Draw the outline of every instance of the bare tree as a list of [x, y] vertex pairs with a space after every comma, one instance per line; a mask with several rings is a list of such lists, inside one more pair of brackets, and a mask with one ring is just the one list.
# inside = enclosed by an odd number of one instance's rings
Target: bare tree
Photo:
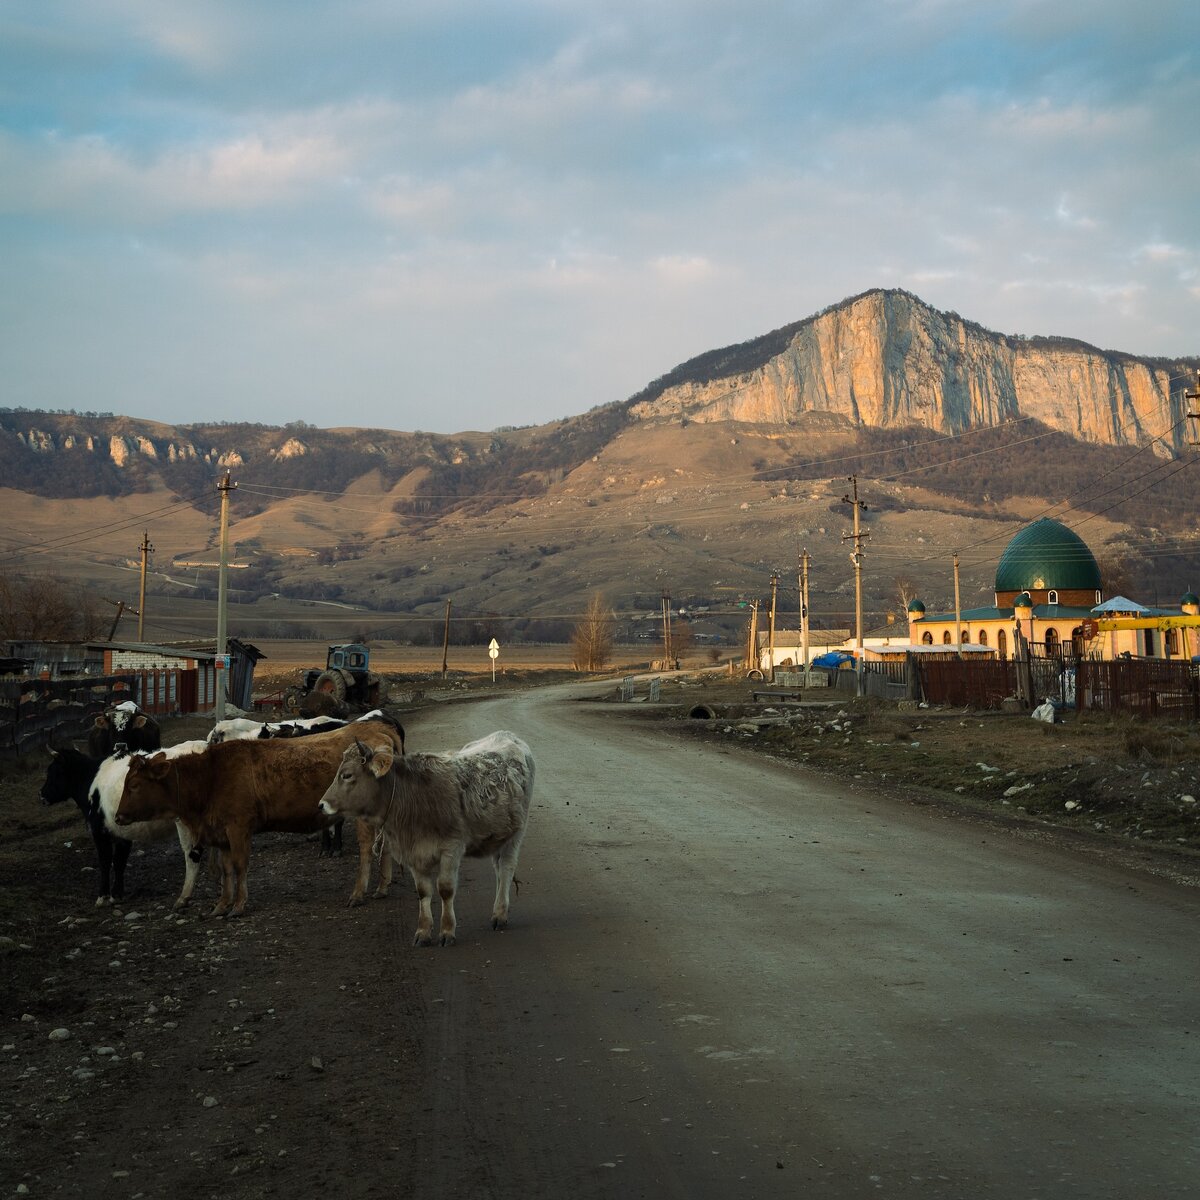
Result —
[[60, 641], [84, 641], [99, 636], [103, 625], [103, 618], [94, 595], [84, 588], [70, 584], [54, 574], [22, 577], [0, 577], [0, 638], [16, 640]]
[[603, 669], [608, 663], [612, 655], [615, 623], [613, 611], [601, 594], [597, 592], [590, 599], [585, 613], [576, 624], [572, 633], [572, 643], [575, 665], [578, 670], [594, 671]]
[[911, 576], [902, 573], [894, 576], [895, 593], [899, 601], [902, 610], [907, 613], [909, 604], [917, 597], [917, 585]]

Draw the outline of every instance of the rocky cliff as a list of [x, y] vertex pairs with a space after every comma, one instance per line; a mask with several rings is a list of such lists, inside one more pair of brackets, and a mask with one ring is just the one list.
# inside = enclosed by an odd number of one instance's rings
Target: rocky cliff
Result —
[[1139, 446], [1159, 436], [1176, 452], [1186, 443], [1184, 385], [1194, 382], [1198, 360], [1153, 360], [1105, 351], [1066, 339], [1013, 337], [991, 332], [952, 313], [938, 312], [906, 292], [876, 290], [845, 302], [814, 317], [745, 344], [710, 353], [681, 366], [634, 398], [631, 413], [642, 419], [681, 416], [699, 422], [731, 421], [790, 424], [811, 413], [833, 414], [856, 426], [895, 427], [915, 424], [950, 433], [1029, 416], [1084, 442]]

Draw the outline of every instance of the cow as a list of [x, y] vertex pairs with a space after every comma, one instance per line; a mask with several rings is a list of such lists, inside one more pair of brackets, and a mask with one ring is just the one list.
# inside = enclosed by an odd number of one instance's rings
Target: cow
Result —
[[116, 745], [123, 743], [131, 750], [157, 750], [161, 748], [161, 734], [158, 724], [132, 701], [125, 701], [96, 716], [94, 723], [88, 734], [89, 753], [96, 759], [103, 759], [112, 755]]
[[[318, 808], [320, 797], [341, 759], [343, 750], [358, 736], [368, 736], [403, 754], [404, 732], [397, 722], [380, 720], [299, 739], [235, 740], [208, 747], [204, 753], [187, 759], [172, 759], [163, 754], [132, 757], [115, 817], [119, 828], [133, 822], [172, 816], [185, 824], [198, 847], [215, 846], [222, 851], [223, 893], [209, 916], [243, 915], [247, 901], [247, 875], [251, 834], [265, 831], [309, 833], [327, 828], [332, 822]], [[359, 870], [350, 906], [361, 904], [369, 876], [375, 830], [365, 821], [358, 821]], [[376, 897], [386, 896], [392, 877], [392, 859], [383, 855]]]
[[358, 817], [380, 828], [391, 855], [409, 867], [419, 898], [419, 916], [413, 944], [417, 946], [433, 945], [432, 896], [435, 881], [442, 902], [439, 938], [441, 946], [453, 945], [456, 938], [455, 898], [461, 858], [491, 856], [497, 877], [491, 927], [500, 931], [508, 925], [509, 895], [528, 818], [535, 770], [530, 747], [512, 732], [498, 731], [448, 754], [397, 754], [390, 744], [367, 744], [358, 737], [344, 752], [335, 777], [321, 798], [320, 809], [328, 816]]
[[43, 804], [50, 805], [73, 799], [83, 815], [96, 849], [100, 875], [97, 906], [108, 904], [124, 897], [124, 871], [133, 843], [125, 837], [115, 837], [107, 830], [102, 814], [91, 810], [89, 794], [97, 772], [103, 760], [87, 755], [70, 745], [52, 746], [48, 747], [52, 757], [39, 793]]
[[[195, 842], [184, 823], [169, 819], [118, 825], [114, 818], [130, 763], [145, 756], [147, 752], [141, 751], [134, 754], [120, 753], [99, 762], [89, 790], [87, 815], [90, 823], [99, 824], [112, 838], [126, 841], [147, 842], [177, 837], [184, 857], [185, 877], [180, 894], [174, 903], [175, 909], [181, 909], [190, 901], [199, 872], [200, 855], [195, 853]], [[165, 758], [192, 757], [204, 751], [206, 744], [199, 740], [183, 742], [158, 753]], [[129, 857], [127, 848], [123, 856]]]

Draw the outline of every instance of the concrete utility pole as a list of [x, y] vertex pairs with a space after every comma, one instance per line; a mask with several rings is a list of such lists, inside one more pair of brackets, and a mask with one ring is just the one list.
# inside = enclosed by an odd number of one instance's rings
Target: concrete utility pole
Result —
[[757, 646], [757, 634], [759, 601], [755, 599], [747, 602], [751, 610], [749, 624], [747, 653], [746, 658], [747, 670], [760, 668], [760, 659]]
[[869, 536], [869, 531], [862, 531], [860, 527], [860, 512], [866, 510], [867, 505], [858, 498], [856, 475], [847, 479], [852, 485], [852, 493], [844, 496], [842, 502], [852, 504], [853, 520], [853, 533], [842, 535], [842, 541], [853, 540], [854, 548], [851, 556], [855, 571], [855, 607], [857, 656], [856, 661], [857, 691], [860, 696], [863, 691], [863, 644], [862, 579], [862, 539]]
[[[218, 602], [216, 652], [220, 663], [227, 654], [228, 537], [229, 533], [229, 495], [238, 485], [231, 481], [229, 470], [217, 486], [221, 496], [219, 550]], [[216, 682], [215, 717], [217, 721], [224, 719], [227, 693], [228, 667], [218, 667], [215, 673]]]
[[775, 640], [776, 602], [779, 577], [778, 572], [773, 572], [771, 576], [771, 600], [769, 634], [770, 673], [769, 677], [771, 683], [775, 682]]
[[443, 648], [443, 655], [441, 671], [442, 678], [446, 679], [448, 668], [448, 649], [451, 607], [452, 601], [448, 599], [446, 602], [444, 625]]
[[955, 615], [957, 654], [960, 661], [964, 657], [962, 650], [961, 615], [960, 594], [959, 565], [959, 556], [956, 551], [953, 556], [953, 575], [954, 581]]
[[[148, 541], [148, 531], [144, 531], [143, 541], [139, 548], [140, 552], [140, 581], [137, 638], [139, 643], [143, 641], [147, 567], [148, 555], [154, 551], [154, 547]], [[121, 614], [119, 610], [117, 617], [118, 621]]]
[[809, 657], [809, 607], [808, 584], [809, 553], [806, 547], [802, 552], [800, 558], [800, 619], [804, 681], [803, 686], [807, 687], [808, 683]]

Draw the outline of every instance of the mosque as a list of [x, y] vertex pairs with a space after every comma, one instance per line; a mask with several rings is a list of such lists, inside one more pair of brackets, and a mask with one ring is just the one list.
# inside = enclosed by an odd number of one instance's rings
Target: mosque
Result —
[[960, 650], [956, 631], [961, 629], [962, 652], [1008, 657], [1014, 652], [1014, 632], [1018, 627], [1030, 643], [1044, 645], [1047, 656], [1059, 651], [1103, 657], [1188, 658], [1200, 651], [1199, 630], [1143, 628], [1108, 630], [1096, 634], [1087, 622], [1110, 618], [1151, 618], [1200, 614], [1200, 598], [1190, 590], [1182, 597], [1178, 610], [1151, 608], [1121, 596], [1103, 600], [1101, 572], [1093, 553], [1078, 535], [1056, 519], [1042, 518], [1020, 530], [1009, 542], [996, 566], [994, 605], [932, 615], [918, 598], [908, 606], [909, 649], [943, 647], [956, 653]]

